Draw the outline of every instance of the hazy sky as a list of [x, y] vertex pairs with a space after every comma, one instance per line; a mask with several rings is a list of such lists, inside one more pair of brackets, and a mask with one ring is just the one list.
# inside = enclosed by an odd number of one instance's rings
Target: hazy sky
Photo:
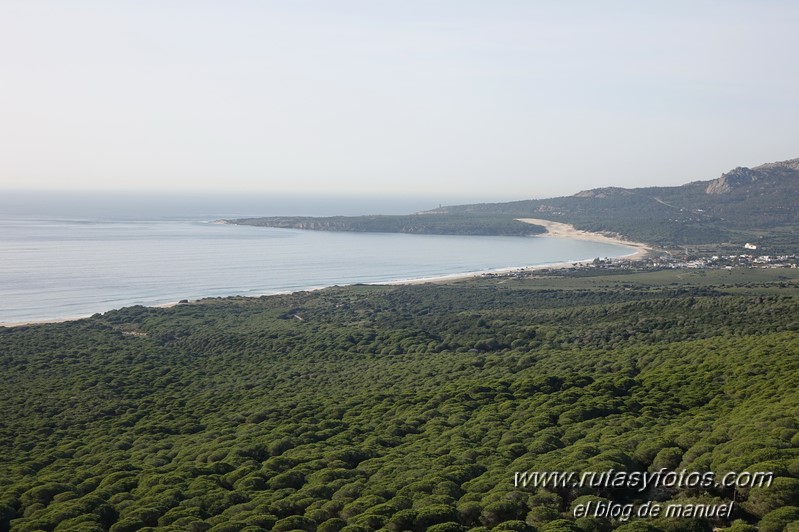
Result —
[[219, 190], [246, 191], [484, 196], [488, 199], [517, 199], [574, 193], [595, 186], [667, 185], [712, 178], [731, 168], [799, 157], [799, 2], [755, 1], [604, 2], [493, 0], [476, 1], [132, 0], [1, 0], [0, 5], [0, 188], [53, 189]]

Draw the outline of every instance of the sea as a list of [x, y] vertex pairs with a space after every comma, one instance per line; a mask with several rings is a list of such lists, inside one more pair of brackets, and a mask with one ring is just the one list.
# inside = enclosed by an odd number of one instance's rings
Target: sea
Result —
[[183, 194], [142, 194], [7, 192], [0, 196], [0, 325], [84, 317], [131, 305], [157, 305], [213, 297], [265, 295], [361, 283], [386, 283], [435, 278], [631, 254], [633, 250], [627, 246], [551, 237], [465, 236], [324, 232], [220, 224], [220, 220], [251, 216], [312, 215], [408, 214], [440, 206], [437, 198], [410, 197], [282, 196]]

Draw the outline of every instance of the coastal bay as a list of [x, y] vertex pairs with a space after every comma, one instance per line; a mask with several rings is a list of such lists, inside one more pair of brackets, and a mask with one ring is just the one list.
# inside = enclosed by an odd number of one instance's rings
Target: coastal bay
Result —
[[258, 296], [349, 284], [427, 282], [523, 268], [546, 267], [603, 257], [627, 256], [632, 249], [625, 243], [587, 239], [585, 234], [563, 234], [548, 238], [504, 236], [425, 235], [321, 232], [208, 223], [194, 220], [104, 221], [49, 219], [6, 219], [1, 221], [0, 251], [5, 259], [0, 269], [0, 288], [4, 304], [0, 317], [0, 326], [80, 318], [124, 306], [169, 304], [184, 299], [245, 295]]

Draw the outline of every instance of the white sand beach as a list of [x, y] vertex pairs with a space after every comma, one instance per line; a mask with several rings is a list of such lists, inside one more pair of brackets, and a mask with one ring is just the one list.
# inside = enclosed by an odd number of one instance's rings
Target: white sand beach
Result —
[[[521, 218], [518, 221], [535, 225], [543, 226], [548, 232], [535, 236], [565, 238], [583, 240], [626, 246], [635, 249], [632, 253], [617, 258], [623, 258], [631, 260], [640, 260], [653, 250], [646, 244], [624, 240], [616, 237], [576, 229], [573, 225], [541, 219]], [[498, 275], [516, 272], [541, 270], [562, 269], [577, 266], [591, 261], [584, 260], [515, 267], [479, 272], [474, 272], [425, 278], [376, 283], [369, 283], [377, 285], [414, 285], [430, 283], [443, 283], [454, 282], [489, 275]]]
[[519, 218], [518, 220], [525, 223], [542, 226], [548, 231], [540, 236], [546, 236], [562, 238], [568, 238], [628, 246], [636, 249], [635, 252], [624, 257], [631, 259], [639, 259], [644, 257], [647, 253], [651, 251], [650, 247], [643, 243], [633, 242], [599, 233], [577, 230], [573, 225], [541, 219], [527, 218]]

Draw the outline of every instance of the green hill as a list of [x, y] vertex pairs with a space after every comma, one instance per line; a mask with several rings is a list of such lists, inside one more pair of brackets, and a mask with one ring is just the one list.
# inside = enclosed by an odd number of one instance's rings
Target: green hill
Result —
[[285, 228], [324, 231], [371, 232], [453, 235], [497, 236], [527, 236], [544, 233], [543, 227], [517, 221], [511, 217], [500, 214], [486, 213], [451, 214], [421, 213], [410, 215], [379, 215], [347, 217], [343, 216], [325, 217], [274, 217], [252, 218], [229, 220], [228, 223], [266, 227]]
[[796, 252], [797, 244], [795, 236], [799, 230], [799, 158], [788, 161], [766, 164], [753, 168], [736, 168], [711, 181], [699, 181], [676, 187], [614, 188], [601, 188], [584, 191], [572, 196], [547, 199], [444, 207], [431, 212], [455, 214], [502, 214], [517, 217], [533, 217], [574, 224], [578, 229], [616, 233], [633, 240], [642, 241], [665, 247], [702, 244], [730, 244], [739, 247], [751, 240], [774, 252]]
[[765, 254], [792, 254], [797, 252], [796, 235], [799, 231], [799, 158], [752, 168], [737, 167], [714, 180], [692, 182], [681, 186], [625, 189], [614, 187], [591, 189], [571, 196], [537, 200], [450, 206], [412, 215], [336, 217], [266, 217], [228, 220], [235, 224], [328, 231], [389, 232], [428, 234], [501, 235], [524, 236], [543, 233], [543, 228], [519, 222], [515, 218], [538, 218], [572, 224], [582, 230], [607, 233], [669, 249], [687, 246], [739, 250], [748, 242], [756, 243]]

